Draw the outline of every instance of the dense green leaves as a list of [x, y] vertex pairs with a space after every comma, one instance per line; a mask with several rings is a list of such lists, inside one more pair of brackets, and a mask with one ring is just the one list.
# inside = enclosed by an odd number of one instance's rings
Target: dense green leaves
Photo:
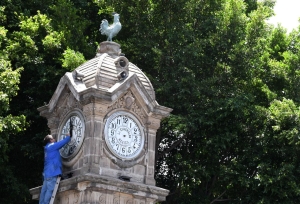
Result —
[[[12, 97], [16, 96], [19, 89], [20, 75], [23, 69], [20, 68], [13, 70], [7, 54], [5, 50], [0, 51], [0, 177], [2, 178], [0, 184], [2, 186], [6, 186], [0, 191], [7, 196], [1, 196], [2, 198], [0, 200], [5, 203], [9, 203], [11, 199], [14, 195], [12, 194], [16, 191], [26, 190], [26, 186], [22, 183], [18, 184], [18, 180], [15, 176], [11, 171], [12, 167], [10, 164], [9, 152], [13, 149], [10, 144], [11, 139], [16, 137], [17, 133], [24, 130], [26, 125], [25, 119], [25, 115], [14, 115], [10, 114], [11, 102]], [[7, 31], [4, 27], [0, 26], [0, 43], [1, 47], [5, 47], [7, 39], [6, 35]], [[5, 21], [5, 17], [2, 12], [3, 8], [0, 12], [0, 19]]]
[[[164, 120], [157, 134], [157, 166], [156, 177], [158, 186], [170, 189], [170, 195], [165, 203], [213, 203], [219, 202], [230, 203], [298, 203], [300, 199], [299, 171], [300, 155], [299, 149], [300, 61], [300, 29], [287, 34], [285, 29], [281, 27], [274, 28], [265, 22], [273, 13], [274, 1], [230, 0], [177, 0], [101, 1], [89, 0], [29, 1], [12, 0], [1, 3], [0, 12], [1, 79], [0, 116], [1, 171], [2, 185], [9, 186], [9, 190], [1, 189], [0, 203], [34, 203], [26, 189], [41, 185], [40, 174], [42, 167], [42, 139], [48, 132], [45, 119], [39, 117], [36, 109], [49, 101], [61, 76], [67, 71], [73, 70], [87, 59], [94, 57], [99, 42], [107, 38], [98, 31], [102, 18], [112, 21], [111, 12], [115, 11], [121, 14], [122, 31], [113, 39], [122, 45], [122, 50], [128, 59], [139, 67], [147, 74], [155, 88], [157, 100], [160, 104], [173, 108], [172, 115]], [[28, 124], [25, 131], [25, 115]]]
[[84, 56], [80, 53], [75, 51], [68, 48], [68, 49], [64, 51], [63, 56], [62, 63], [63, 61], [62, 67], [67, 68], [67, 70], [73, 70], [85, 62]]

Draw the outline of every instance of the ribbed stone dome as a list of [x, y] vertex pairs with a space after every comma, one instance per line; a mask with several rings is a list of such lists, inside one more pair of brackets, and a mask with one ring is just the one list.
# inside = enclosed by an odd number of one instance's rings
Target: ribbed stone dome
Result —
[[[149, 94], [152, 99], [155, 100], [155, 93], [152, 85], [150, 81], [146, 75], [136, 66], [128, 61], [128, 59], [122, 54], [120, 49], [120, 45], [116, 43], [107, 41], [101, 43], [97, 55], [92, 59], [88, 61], [81, 65], [73, 71], [73, 75], [75, 79], [78, 79], [77, 86], [80, 80], [85, 86], [85, 88], [93, 87], [105, 91], [107, 91], [117, 83], [122, 82], [122, 79], [118, 78], [118, 75], [125, 70], [127, 76], [132, 76], [130, 75], [136, 74]], [[85, 89], [82, 86], [81, 89]]]

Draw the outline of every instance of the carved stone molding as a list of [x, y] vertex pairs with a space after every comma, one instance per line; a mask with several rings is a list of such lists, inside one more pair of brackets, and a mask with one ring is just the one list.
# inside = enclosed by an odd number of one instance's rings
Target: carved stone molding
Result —
[[133, 204], [133, 201], [131, 200], [127, 200], [126, 204]]
[[120, 204], [120, 200], [119, 197], [115, 196], [113, 200], [113, 204]]
[[[61, 180], [58, 191], [57, 196], [60, 200], [57, 204], [75, 203], [77, 202], [82, 204], [93, 203], [101, 203], [100, 201], [105, 199], [106, 203], [115, 203], [110, 201], [116, 201], [117, 203], [124, 204], [129, 200], [135, 199], [139, 204], [143, 202], [145, 203], [157, 201], [164, 201], [169, 192], [168, 190], [164, 189], [151, 185], [147, 185], [139, 183], [133, 182], [126, 182], [119, 179], [108, 179], [104, 176], [89, 174], [76, 176], [62, 181]], [[41, 188], [41, 186], [29, 190], [33, 196], [33, 198], [38, 199]], [[135, 192], [134, 196], [130, 192]], [[104, 198], [101, 198], [103, 194]]]
[[145, 115], [143, 110], [141, 108], [136, 102], [136, 100], [132, 92], [130, 91], [129, 91], [126, 93], [120, 98], [116, 101], [110, 106], [108, 106], [106, 113], [107, 111], [107, 113], [115, 109], [123, 108], [133, 112], [140, 118], [143, 123], [145, 123], [146, 119], [146, 115]]
[[101, 194], [99, 198], [99, 204], [105, 204], [106, 203], [106, 199], [104, 194]]

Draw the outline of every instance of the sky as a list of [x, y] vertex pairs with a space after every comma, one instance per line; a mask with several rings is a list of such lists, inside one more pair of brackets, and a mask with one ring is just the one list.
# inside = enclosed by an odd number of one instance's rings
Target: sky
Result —
[[288, 32], [292, 31], [292, 29], [297, 28], [300, 24], [298, 21], [298, 20], [300, 16], [300, 0], [277, 0], [274, 8], [275, 14], [277, 16], [272, 17], [268, 22], [274, 25], [275, 27], [279, 23], [284, 27], [286, 28]]

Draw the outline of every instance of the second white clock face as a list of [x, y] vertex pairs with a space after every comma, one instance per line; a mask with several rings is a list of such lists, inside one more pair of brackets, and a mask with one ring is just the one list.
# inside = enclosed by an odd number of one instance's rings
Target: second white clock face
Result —
[[118, 157], [124, 159], [131, 159], [137, 156], [141, 152], [144, 145], [144, 133], [142, 127], [137, 119], [131, 114], [122, 110], [111, 115], [108, 119], [105, 126], [105, 137], [107, 145], [112, 152]]

